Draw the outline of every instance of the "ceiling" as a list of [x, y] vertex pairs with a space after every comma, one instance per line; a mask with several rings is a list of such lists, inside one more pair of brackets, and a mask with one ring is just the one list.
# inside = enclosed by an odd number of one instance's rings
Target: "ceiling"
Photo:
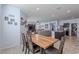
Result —
[[40, 22], [42, 19], [42, 21], [46, 21], [57, 20], [65, 20], [70, 19], [79, 18], [79, 4], [16, 4], [12, 5], [15, 6], [19, 8], [25, 13], [27, 13], [25, 14], [29, 17], [28, 18], [32, 17], [30, 18], [37, 18], [39, 20], [40, 18]]

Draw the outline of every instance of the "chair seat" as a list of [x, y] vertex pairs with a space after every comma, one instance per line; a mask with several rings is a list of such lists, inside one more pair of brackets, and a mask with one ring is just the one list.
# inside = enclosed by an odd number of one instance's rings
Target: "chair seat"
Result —
[[53, 47], [50, 47], [46, 49], [45, 52], [47, 54], [59, 54], [59, 50], [58, 49]]

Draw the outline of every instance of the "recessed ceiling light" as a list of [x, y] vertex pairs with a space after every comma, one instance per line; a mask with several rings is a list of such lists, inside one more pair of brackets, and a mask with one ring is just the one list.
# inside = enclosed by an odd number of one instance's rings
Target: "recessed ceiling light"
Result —
[[67, 13], [70, 13], [71, 11], [72, 10], [67, 10]]
[[37, 11], [39, 11], [39, 8], [36, 8]]

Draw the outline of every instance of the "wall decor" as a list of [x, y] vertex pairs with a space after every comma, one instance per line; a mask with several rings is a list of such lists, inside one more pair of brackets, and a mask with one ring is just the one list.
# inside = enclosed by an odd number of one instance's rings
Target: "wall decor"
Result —
[[22, 16], [20, 19], [21, 19], [21, 23], [20, 24], [24, 27], [26, 28], [28, 25], [26, 25], [27, 21], [28, 20], [24, 20]]
[[10, 21], [14, 22], [16, 20], [14, 19], [10, 19]]
[[14, 24], [10, 21], [8, 21], [8, 24]]
[[[14, 17], [16, 16], [10, 14], [8, 18], [8, 16], [3, 17], [5, 18], [5, 22], [6, 20], [8, 24], [13, 24], [14, 22], [14, 25], [17, 25], [17, 22], [16, 22]], [[26, 23], [25, 21], [24, 23]]]
[[14, 22], [14, 25], [17, 25], [17, 22]]
[[8, 21], [9, 19], [6, 15], [5, 17], [5, 21]]
[[27, 21], [22, 18], [24, 17], [21, 17], [21, 25], [23, 25], [27, 23]]
[[45, 24], [45, 28], [48, 28], [48, 24]]

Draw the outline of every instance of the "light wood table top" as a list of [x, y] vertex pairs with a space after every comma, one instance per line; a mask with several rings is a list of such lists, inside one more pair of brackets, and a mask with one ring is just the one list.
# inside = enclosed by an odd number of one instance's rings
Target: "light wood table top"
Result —
[[48, 47], [53, 45], [54, 43], [58, 41], [59, 40], [54, 38], [41, 35], [37, 34], [39, 35], [35, 34], [33, 34], [32, 37], [32, 42], [44, 49], [48, 48]]

